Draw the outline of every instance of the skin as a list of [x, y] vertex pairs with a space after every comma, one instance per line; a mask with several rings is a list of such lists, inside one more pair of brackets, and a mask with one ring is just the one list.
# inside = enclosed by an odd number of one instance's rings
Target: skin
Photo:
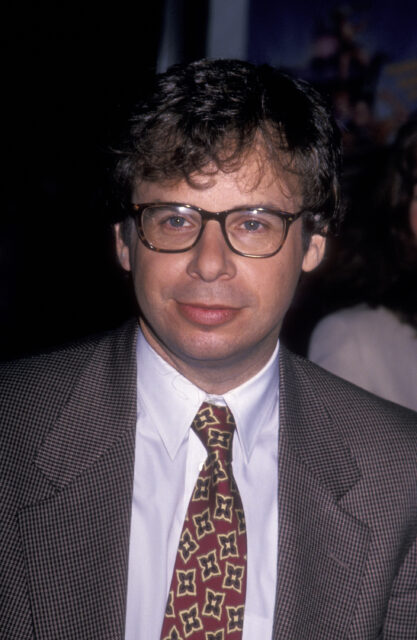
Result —
[[[192, 250], [177, 254], [156, 253], [144, 246], [133, 229], [127, 242], [123, 239], [120, 225], [115, 225], [116, 249], [122, 268], [132, 272], [135, 291], [141, 312], [140, 324], [145, 337], [157, 353], [189, 380], [208, 393], [222, 394], [253, 376], [265, 365], [275, 348], [284, 316], [292, 299], [301, 271], [310, 271], [318, 265], [324, 253], [325, 238], [313, 234], [308, 250], [303, 253], [301, 220], [297, 220], [291, 227], [285, 243], [280, 252], [269, 258], [253, 259], [237, 255], [228, 248], [216, 221], [209, 222], [199, 243]], [[300, 191], [294, 177], [289, 174], [279, 178], [265, 167], [259, 180], [259, 158], [248, 158], [238, 172], [227, 174], [219, 171], [208, 181], [207, 176], [193, 176], [195, 187], [183, 181], [175, 184], [142, 182], [132, 195], [134, 203], [168, 201], [188, 203], [212, 211], [226, 210], [241, 205], [261, 205], [296, 213], [301, 208]]]

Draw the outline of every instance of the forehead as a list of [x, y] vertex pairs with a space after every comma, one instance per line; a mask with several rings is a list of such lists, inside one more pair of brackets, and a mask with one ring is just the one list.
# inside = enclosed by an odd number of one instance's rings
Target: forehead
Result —
[[242, 205], [262, 205], [280, 209], [284, 211], [295, 212], [300, 209], [302, 202], [301, 191], [298, 177], [289, 170], [282, 169], [277, 170], [262, 156], [258, 154], [251, 154], [236, 170], [228, 172], [220, 170], [213, 166], [207, 166], [204, 171], [192, 175], [187, 179], [158, 182], [143, 181], [136, 185], [133, 194], [134, 203], [147, 202], [172, 201], [195, 205], [211, 211], [220, 211]]

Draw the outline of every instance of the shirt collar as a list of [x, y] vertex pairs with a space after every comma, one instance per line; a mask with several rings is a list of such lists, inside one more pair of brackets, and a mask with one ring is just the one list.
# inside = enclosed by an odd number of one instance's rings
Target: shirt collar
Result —
[[271, 420], [278, 401], [279, 377], [278, 361], [279, 347], [278, 343], [271, 357], [264, 367], [253, 377], [238, 387], [229, 391], [222, 396], [215, 396], [207, 394], [183, 376], [156, 353], [139, 330], [137, 345], [138, 375], [137, 381], [138, 397], [138, 412], [145, 411], [157, 430], [170, 457], [174, 459], [182, 442], [187, 436], [191, 423], [203, 401], [228, 405], [234, 416], [239, 440], [246, 461], [249, 461], [255, 442], [263, 427]]
[[256, 441], [264, 427], [271, 423], [278, 405], [279, 383], [279, 369], [278, 365], [279, 351], [279, 341], [272, 355], [264, 367], [254, 376], [241, 385], [224, 394], [224, 398], [235, 419], [237, 432], [244, 454], [247, 463], [250, 458]]

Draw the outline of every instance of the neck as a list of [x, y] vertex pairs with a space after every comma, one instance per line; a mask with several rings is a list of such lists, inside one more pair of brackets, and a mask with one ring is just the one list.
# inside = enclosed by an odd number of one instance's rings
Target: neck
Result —
[[180, 357], [157, 338], [148, 325], [141, 321], [140, 325], [145, 338], [158, 355], [183, 376], [199, 388], [209, 394], [222, 395], [239, 386], [257, 374], [266, 364], [274, 352], [278, 337], [275, 333], [268, 336], [261, 344], [257, 344], [245, 354], [240, 353], [235, 356], [220, 360], [209, 360]]

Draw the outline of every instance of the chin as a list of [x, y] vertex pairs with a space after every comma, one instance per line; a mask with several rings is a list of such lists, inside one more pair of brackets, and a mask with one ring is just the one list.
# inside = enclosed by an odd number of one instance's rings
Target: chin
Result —
[[202, 361], [206, 363], [229, 360], [235, 358], [237, 353], [242, 353], [240, 349], [232, 346], [229, 341], [207, 340], [197, 340], [195, 341], [177, 344], [173, 351], [177, 356], [183, 360], [191, 360], [195, 362]]

